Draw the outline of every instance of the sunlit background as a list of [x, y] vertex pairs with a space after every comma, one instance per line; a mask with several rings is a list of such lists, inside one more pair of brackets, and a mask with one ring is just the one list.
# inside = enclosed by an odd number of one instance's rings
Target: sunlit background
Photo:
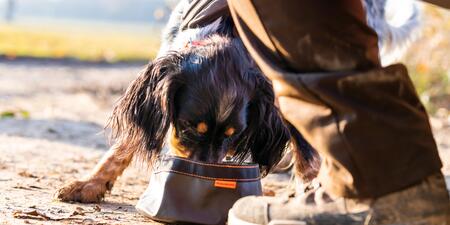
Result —
[[36, 57], [64, 58], [71, 57], [83, 60], [103, 60], [111, 62], [149, 59], [154, 56], [159, 43], [159, 33], [176, 1], [164, 0], [0, 0], [0, 54], [8, 58], [14, 58], [23, 56]]
[[[0, 56], [7, 59], [14, 59], [18, 57], [57, 58], [73, 58], [81, 60], [114, 62], [123, 61], [144, 61], [154, 57], [160, 42], [160, 32], [177, 0], [0, 0]], [[421, 37], [413, 45], [411, 49], [404, 59], [410, 70], [414, 81], [421, 95], [429, 110], [434, 112], [441, 108], [449, 109], [450, 87], [449, 82], [450, 66], [450, 13], [444, 10], [424, 4], [423, 27]]]

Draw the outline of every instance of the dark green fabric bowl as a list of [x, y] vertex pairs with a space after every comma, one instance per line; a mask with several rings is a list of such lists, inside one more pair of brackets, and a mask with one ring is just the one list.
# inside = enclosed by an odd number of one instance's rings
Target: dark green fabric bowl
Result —
[[158, 221], [169, 222], [184, 222], [204, 224], [225, 224], [228, 211], [237, 200], [242, 197], [252, 195], [262, 195], [259, 167], [255, 164], [231, 164], [225, 163], [217, 164], [213, 164], [198, 162], [178, 157], [170, 156], [162, 156], [156, 164], [152, 172], [149, 186], [140, 199], [136, 207], [138, 211], [151, 218]]

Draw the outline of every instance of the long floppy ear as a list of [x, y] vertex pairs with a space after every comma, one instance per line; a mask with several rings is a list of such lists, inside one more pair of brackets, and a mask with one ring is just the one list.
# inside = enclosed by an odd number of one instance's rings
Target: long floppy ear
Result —
[[241, 159], [245, 157], [250, 153], [254, 162], [258, 162], [264, 175], [268, 173], [279, 161], [288, 144], [290, 137], [289, 132], [283, 121], [281, 115], [275, 105], [275, 99], [273, 89], [271, 83], [261, 74], [257, 71], [252, 71], [249, 75], [250, 79], [255, 80], [254, 92], [253, 97], [249, 103], [247, 115], [247, 127], [240, 136], [240, 138], [236, 148], [236, 156]]
[[318, 174], [320, 167], [321, 160], [319, 155], [317, 151], [308, 143], [300, 132], [290, 123], [286, 122], [291, 135], [291, 146], [293, 149], [293, 155], [295, 160], [294, 163], [294, 171], [295, 175], [303, 181], [308, 182], [315, 178]]
[[112, 128], [111, 137], [115, 142], [128, 151], [136, 151], [143, 154], [145, 159], [154, 159], [162, 149], [167, 132], [173, 119], [174, 112], [174, 99], [175, 93], [180, 85], [179, 81], [181, 56], [172, 53], [160, 58], [149, 64], [131, 84], [114, 109], [109, 121], [108, 126]]

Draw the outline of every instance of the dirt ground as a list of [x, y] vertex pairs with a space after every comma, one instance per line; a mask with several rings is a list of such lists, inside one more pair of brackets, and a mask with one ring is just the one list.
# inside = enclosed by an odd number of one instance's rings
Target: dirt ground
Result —
[[[145, 224], [157, 224], [137, 213], [134, 207], [140, 195], [146, 188], [149, 175], [141, 165], [133, 164], [116, 183], [111, 193], [105, 197], [105, 201], [99, 204], [72, 204], [55, 201], [53, 197], [55, 190], [69, 180], [80, 178], [91, 169], [109, 146], [103, 132], [103, 127], [114, 103], [125, 88], [143, 66], [143, 64], [116, 64], [112, 65], [90, 64], [76, 62], [19, 60], [17, 61], [0, 61], [0, 112], [6, 118], [0, 119], [0, 224]], [[441, 109], [431, 120], [444, 164], [443, 170], [450, 185], [450, 116], [447, 110]], [[273, 190], [280, 194], [289, 183], [289, 174], [271, 175], [263, 182], [265, 187]]]

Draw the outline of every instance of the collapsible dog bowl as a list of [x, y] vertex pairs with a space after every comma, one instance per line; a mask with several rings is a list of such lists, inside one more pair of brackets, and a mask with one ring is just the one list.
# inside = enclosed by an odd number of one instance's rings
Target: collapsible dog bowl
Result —
[[137, 210], [152, 219], [158, 221], [174, 223], [175, 222], [183, 222], [203, 224], [225, 224], [228, 211], [239, 198], [250, 195], [262, 195], [262, 190], [260, 180], [260, 174], [258, 165], [252, 164], [230, 164], [226, 163], [218, 164], [214, 164], [198, 162], [179, 157], [169, 156], [162, 156], [158, 161], [153, 169], [149, 185], [147, 189], [141, 197], [136, 206]]

